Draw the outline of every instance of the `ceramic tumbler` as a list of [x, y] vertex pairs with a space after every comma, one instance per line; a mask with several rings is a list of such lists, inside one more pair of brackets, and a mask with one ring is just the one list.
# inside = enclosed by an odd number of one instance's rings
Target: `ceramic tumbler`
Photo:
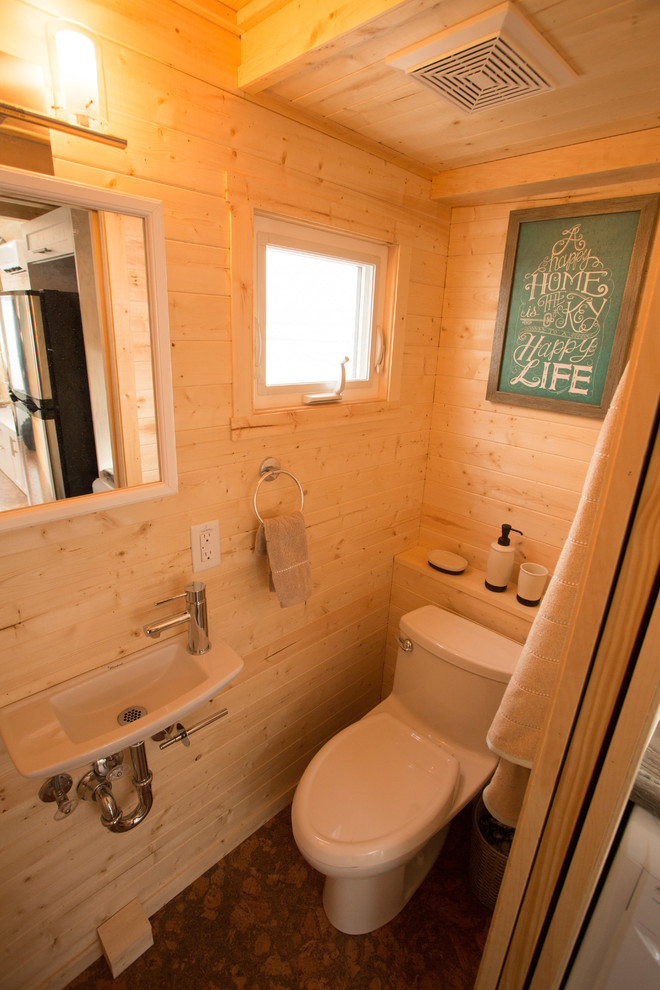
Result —
[[525, 563], [520, 566], [518, 578], [517, 593], [517, 601], [526, 606], [534, 606], [538, 605], [544, 591], [548, 575], [548, 569], [542, 565], [533, 563]]

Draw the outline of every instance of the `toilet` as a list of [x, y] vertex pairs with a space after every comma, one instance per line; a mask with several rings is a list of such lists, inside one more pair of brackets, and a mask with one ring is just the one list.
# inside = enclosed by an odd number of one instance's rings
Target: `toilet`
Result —
[[451, 819], [484, 787], [498, 762], [486, 745], [486, 735], [519, 656], [521, 645], [465, 618], [435, 606], [424, 606], [401, 616], [399, 644], [392, 693], [365, 716], [337, 734], [319, 750], [302, 775], [292, 805], [292, 829], [297, 846], [307, 862], [325, 876], [323, 907], [333, 927], [347, 934], [365, 934], [389, 922], [401, 911], [431, 868], [443, 846]]

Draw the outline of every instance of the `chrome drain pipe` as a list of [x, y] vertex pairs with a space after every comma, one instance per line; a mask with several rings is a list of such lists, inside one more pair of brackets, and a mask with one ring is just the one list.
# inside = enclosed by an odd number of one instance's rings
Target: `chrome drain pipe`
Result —
[[132, 782], [138, 797], [138, 804], [131, 813], [124, 814], [113, 797], [111, 780], [107, 778], [112, 774], [112, 767], [116, 767], [121, 761], [121, 754], [96, 762], [93, 767], [78, 783], [77, 790], [80, 799], [97, 801], [101, 806], [101, 823], [111, 831], [121, 833], [131, 830], [142, 822], [149, 812], [153, 803], [152, 786], [152, 775], [148, 767], [145, 746], [143, 740], [130, 745], [130, 753], [133, 772]]

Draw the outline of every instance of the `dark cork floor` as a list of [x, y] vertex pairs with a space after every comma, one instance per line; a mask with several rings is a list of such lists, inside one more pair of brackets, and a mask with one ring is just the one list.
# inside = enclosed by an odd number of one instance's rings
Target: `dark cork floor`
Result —
[[466, 809], [453, 824], [440, 857], [419, 890], [399, 916], [376, 932], [361, 936], [347, 936], [336, 931], [326, 919], [321, 902], [323, 878], [307, 866], [297, 850], [291, 832], [289, 807], [285, 809], [150, 918], [155, 944], [113, 981], [105, 959], [99, 960], [68, 985], [68, 990], [345, 990], [469, 990], [473, 986], [491, 915], [470, 890], [468, 876], [470, 809]]

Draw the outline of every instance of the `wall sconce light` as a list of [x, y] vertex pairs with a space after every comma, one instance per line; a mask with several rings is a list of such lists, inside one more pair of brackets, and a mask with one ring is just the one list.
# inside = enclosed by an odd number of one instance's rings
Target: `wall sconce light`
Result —
[[66, 20], [52, 20], [46, 24], [46, 33], [53, 91], [53, 110], [56, 116], [67, 123], [96, 130], [105, 130], [108, 126], [107, 104], [101, 47], [98, 40], [92, 32], [82, 25]]
[[120, 149], [126, 149], [126, 139], [107, 133], [108, 117], [101, 48], [94, 34], [83, 26], [72, 22], [57, 20], [47, 23], [46, 32], [52, 77], [53, 101], [52, 113], [44, 113], [44, 82], [41, 68], [0, 51], [0, 127], [7, 126], [46, 128], [82, 137]]

